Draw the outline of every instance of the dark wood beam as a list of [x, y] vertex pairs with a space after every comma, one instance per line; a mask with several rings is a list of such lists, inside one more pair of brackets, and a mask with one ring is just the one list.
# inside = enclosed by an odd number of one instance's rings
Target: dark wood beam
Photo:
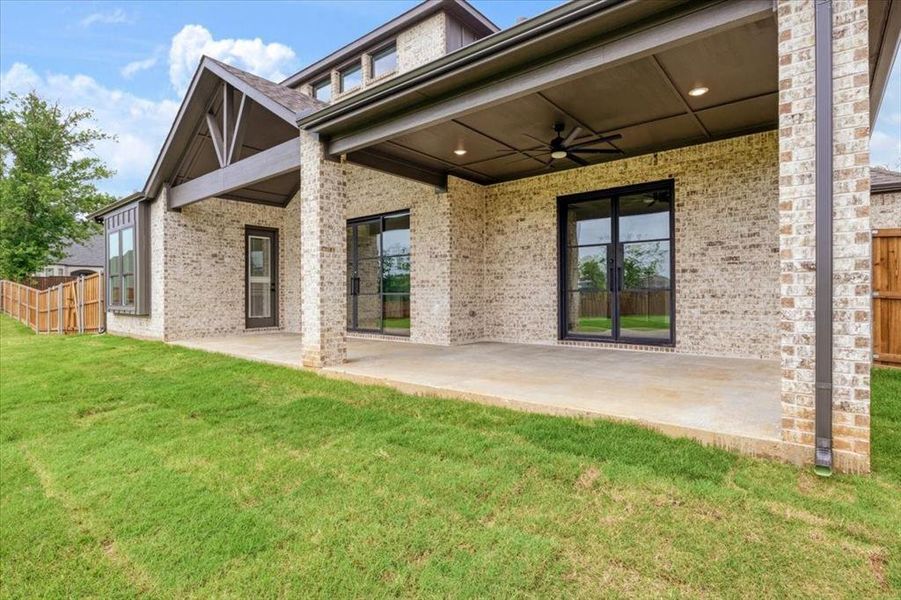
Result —
[[205, 116], [210, 135], [210, 136], [220, 167], [225, 167], [227, 163], [226, 158], [223, 135], [213, 113], [209, 112]]
[[292, 171], [300, 171], [300, 138], [298, 137], [222, 168], [171, 188], [169, 196], [169, 208], [179, 208], [207, 198], [219, 196]]

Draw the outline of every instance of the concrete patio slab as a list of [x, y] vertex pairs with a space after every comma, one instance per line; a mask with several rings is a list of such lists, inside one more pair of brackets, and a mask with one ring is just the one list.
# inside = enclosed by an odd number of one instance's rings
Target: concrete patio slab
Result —
[[[793, 459], [780, 437], [779, 363], [775, 361], [695, 356], [683, 354], [631, 351], [612, 349], [496, 343], [478, 343], [454, 347], [434, 346], [387, 340], [348, 338], [348, 362], [319, 371], [323, 375], [367, 383], [385, 384], [408, 392], [458, 398], [546, 413], [610, 418], [641, 423], [674, 436], [684, 436], [747, 453]], [[250, 359], [301, 368], [300, 335], [284, 333], [264, 333], [175, 341], [178, 345]]]

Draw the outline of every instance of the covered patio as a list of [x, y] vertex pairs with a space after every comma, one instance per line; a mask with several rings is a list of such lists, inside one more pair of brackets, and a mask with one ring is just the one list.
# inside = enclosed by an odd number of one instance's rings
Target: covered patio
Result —
[[[388, 385], [404, 392], [460, 399], [550, 414], [607, 418], [635, 422], [663, 432], [757, 455], [792, 457], [791, 446], [780, 440], [779, 361], [699, 356], [661, 352], [631, 352], [612, 349], [486, 342], [447, 347], [398, 341], [349, 337], [347, 362], [315, 371], [321, 375], [358, 382]], [[280, 332], [189, 339], [173, 342], [177, 345], [300, 369], [302, 350], [300, 335]]]

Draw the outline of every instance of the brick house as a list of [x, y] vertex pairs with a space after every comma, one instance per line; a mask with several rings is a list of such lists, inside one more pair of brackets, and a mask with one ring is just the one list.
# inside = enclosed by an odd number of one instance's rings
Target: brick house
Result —
[[[878, 0], [573, 1], [501, 31], [464, 0], [428, 0], [277, 84], [208, 58], [202, 60], [144, 189], [96, 213], [107, 235], [109, 332], [174, 341], [243, 336], [257, 340], [292, 340], [302, 366], [326, 370], [345, 365], [349, 346], [377, 339], [386, 353], [403, 342], [450, 357], [456, 347], [540, 348], [538, 360], [556, 356], [618, 365], [597, 377], [657, 359], [659, 397], [678, 393], [674, 377], [695, 357], [754, 373], [755, 365], [773, 365], [766, 376], [747, 385], [771, 391], [771, 434], [747, 437], [714, 426], [667, 429], [667, 418], [620, 416], [743, 451], [850, 471], [868, 471], [871, 340], [869, 139], [901, 33], [901, 2]], [[736, 422], [755, 409], [749, 396], [732, 410]], [[897, 196], [877, 208], [896, 220], [900, 205]]]

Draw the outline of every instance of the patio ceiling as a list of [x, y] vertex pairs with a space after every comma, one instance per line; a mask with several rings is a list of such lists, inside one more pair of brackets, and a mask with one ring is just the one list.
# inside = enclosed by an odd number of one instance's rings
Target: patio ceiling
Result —
[[[300, 115], [299, 124], [326, 137], [331, 155], [346, 155], [347, 160], [441, 186], [449, 174], [487, 185], [582, 165], [569, 158], [551, 160], [546, 143], [555, 137], [554, 123], [564, 125], [564, 136], [575, 128], [581, 129], [572, 145], [608, 135], [622, 136], [610, 142], [588, 143], [584, 148], [619, 150], [608, 154], [583, 154], [578, 157], [591, 164], [775, 128], [778, 123], [777, 23], [770, 0], [691, 2], [668, 0], [659, 3], [619, 2], [572, 3], [560, 8], [561, 17], [594, 6], [597, 10], [542, 35], [453, 70], [439, 63], [417, 83], [415, 74], [396, 84], [397, 92], [372, 90], [372, 98], [333, 106], [313, 115]], [[882, 32], [889, 11], [885, 10], [872, 14]], [[700, 87], [709, 88], [705, 94], [693, 97], [688, 91]], [[481, 48], [470, 49], [477, 56]]]

